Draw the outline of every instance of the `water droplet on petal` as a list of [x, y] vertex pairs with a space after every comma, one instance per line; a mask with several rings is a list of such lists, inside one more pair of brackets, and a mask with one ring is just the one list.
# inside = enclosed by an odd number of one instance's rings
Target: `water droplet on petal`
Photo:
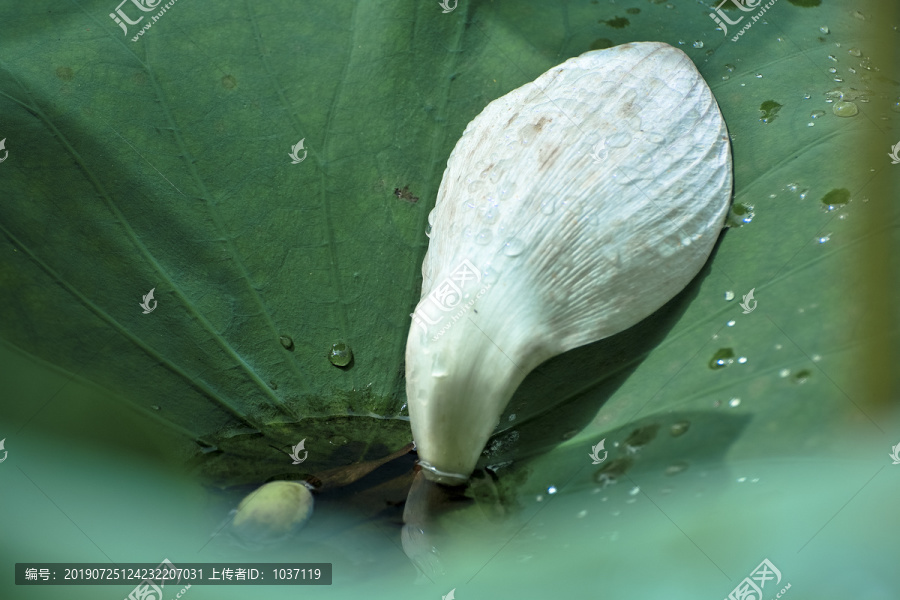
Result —
[[524, 242], [517, 238], [510, 238], [505, 242], [503, 250], [504, 254], [511, 257], [518, 256], [524, 249]]
[[498, 217], [498, 213], [495, 207], [491, 206], [488, 206], [483, 209], [481, 216], [481, 220], [487, 224], [491, 224], [495, 223]]
[[698, 40], [693, 43], [693, 47], [698, 49], [704, 47], [704, 45], [703, 41], [699, 40]]

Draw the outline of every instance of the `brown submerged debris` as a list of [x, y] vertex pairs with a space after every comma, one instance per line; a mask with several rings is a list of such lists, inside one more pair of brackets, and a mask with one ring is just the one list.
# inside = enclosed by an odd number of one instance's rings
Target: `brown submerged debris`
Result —
[[327, 470], [307, 477], [306, 481], [311, 484], [316, 492], [349, 485], [365, 476], [384, 464], [408, 453], [413, 450], [413, 443], [411, 442], [394, 453], [378, 459], [348, 465]]

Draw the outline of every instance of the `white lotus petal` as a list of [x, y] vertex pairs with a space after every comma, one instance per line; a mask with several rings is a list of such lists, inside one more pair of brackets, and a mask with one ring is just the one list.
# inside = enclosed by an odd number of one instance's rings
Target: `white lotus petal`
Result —
[[729, 206], [732, 183], [731, 155], [726, 127], [712, 93], [688, 57], [669, 45], [649, 42], [628, 44], [575, 57], [493, 102], [469, 124], [449, 158], [433, 212], [429, 247], [423, 263], [423, 292], [408, 339], [406, 357], [408, 407], [417, 450], [430, 479], [454, 484], [466, 480], [513, 392], [528, 372], [550, 357], [619, 332], [651, 314], [679, 292], [701, 270], [721, 230]]

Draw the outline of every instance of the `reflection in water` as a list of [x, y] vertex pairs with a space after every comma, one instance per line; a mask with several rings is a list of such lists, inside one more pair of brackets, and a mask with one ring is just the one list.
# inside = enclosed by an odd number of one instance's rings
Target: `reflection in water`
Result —
[[418, 467], [406, 501], [403, 516], [404, 525], [401, 534], [403, 551], [425, 576], [433, 581], [446, 572], [440, 557], [439, 548], [448, 542], [446, 533], [439, 525], [440, 517], [450, 511], [464, 506], [472, 501], [464, 495], [466, 486], [451, 487], [429, 481]]

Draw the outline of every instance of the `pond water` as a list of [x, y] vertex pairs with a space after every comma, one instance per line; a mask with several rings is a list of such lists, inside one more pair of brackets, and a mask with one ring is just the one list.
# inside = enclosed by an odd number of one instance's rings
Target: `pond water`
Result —
[[[420, 521], [403, 547], [403, 505], [367, 506], [365, 498], [383, 482], [410, 472], [414, 456], [401, 457], [341, 491], [318, 495], [312, 519], [294, 537], [275, 547], [250, 550], [239, 545], [224, 526], [242, 493], [214, 492], [181, 475], [168, 434], [150, 426], [115, 399], [41, 367], [3, 347], [7, 391], [16, 399], [18, 421], [3, 423], [8, 458], [0, 466], [0, 520], [3, 534], [0, 597], [19, 599], [126, 599], [134, 586], [14, 586], [12, 564], [18, 562], [219, 562], [332, 563], [333, 581], [331, 586], [215, 586], [167, 587], [162, 599], [370, 598], [609, 598], [722, 599], [767, 559], [771, 566], [762, 597], [895, 599], [900, 585], [896, 571], [900, 467], [889, 458], [891, 445], [870, 435], [868, 426], [836, 414], [832, 422], [840, 440], [826, 450], [804, 451], [811, 437], [799, 422], [792, 425], [794, 450], [786, 453], [775, 424], [744, 412], [749, 424], [724, 456], [719, 456], [714, 427], [727, 428], [733, 417], [710, 410], [663, 417], [653, 436], [607, 434], [607, 464], [591, 464], [592, 427], [518, 470], [479, 479], [469, 497], [443, 503], [450, 508]], [[629, 448], [614, 439], [642, 443]]]

